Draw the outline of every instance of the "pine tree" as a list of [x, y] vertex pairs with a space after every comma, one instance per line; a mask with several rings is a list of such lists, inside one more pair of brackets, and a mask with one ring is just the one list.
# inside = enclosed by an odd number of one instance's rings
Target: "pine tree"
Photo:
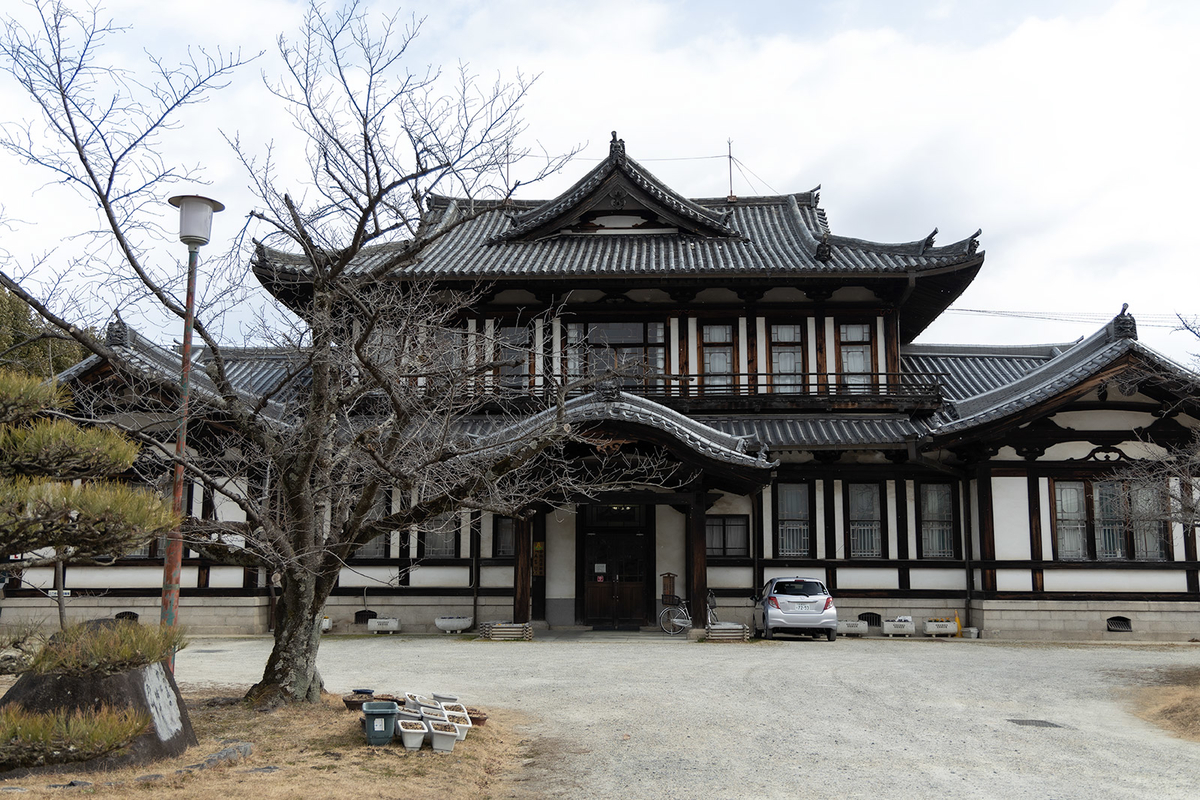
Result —
[[120, 555], [171, 529], [176, 522], [160, 497], [149, 491], [105, 480], [130, 470], [139, 447], [115, 430], [82, 427], [51, 415], [67, 405], [65, 393], [58, 386], [9, 370], [0, 370], [0, 558], [11, 559], [9, 565], [18, 567], [57, 562], [84, 561]]

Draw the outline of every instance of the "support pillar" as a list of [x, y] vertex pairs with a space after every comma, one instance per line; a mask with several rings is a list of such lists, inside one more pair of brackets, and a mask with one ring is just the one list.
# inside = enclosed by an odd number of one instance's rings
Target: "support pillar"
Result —
[[512, 619], [513, 623], [525, 623], [530, 621], [530, 614], [532, 590], [532, 524], [530, 520], [517, 517], [514, 522], [515, 556], [513, 613]]
[[706, 525], [706, 496], [702, 493], [692, 494], [688, 507], [686, 537], [686, 542], [688, 573], [688, 595], [694, 627], [705, 628], [707, 621], [707, 548]]

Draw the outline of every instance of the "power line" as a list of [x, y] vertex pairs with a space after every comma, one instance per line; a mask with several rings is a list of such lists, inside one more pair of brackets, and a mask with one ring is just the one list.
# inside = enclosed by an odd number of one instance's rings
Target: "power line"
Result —
[[[1034, 319], [1048, 321], [1078, 323], [1104, 323], [1112, 319], [1115, 315], [1108, 313], [1086, 312], [1047, 312], [991, 309], [973, 309], [951, 308], [948, 313], [971, 314], [1010, 318]], [[1139, 326], [1155, 328], [1176, 328], [1180, 326], [1180, 316], [1190, 320], [1196, 315], [1178, 314], [1133, 314]]]

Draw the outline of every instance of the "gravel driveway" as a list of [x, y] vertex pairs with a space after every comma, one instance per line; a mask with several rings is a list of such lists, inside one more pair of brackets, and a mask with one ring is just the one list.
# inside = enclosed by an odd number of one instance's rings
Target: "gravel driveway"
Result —
[[[1042, 645], [959, 640], [840, 639], [835, 643], [787, 639], [749, 644], [700, 644], [656, 635], [540, 634], [534, 642], [492, 642], [430, 636], [331, 637], [322, 643], [319, 665], [330, 692], [364, 686], [383, 691], [449, 692], [483, 708], [516, 708], [534, 720], [523, 733], [542, 741], [523, 787], [536, 796], [662, 798], [789, 797], [840, 798], [1200, 798], [1200, 745], [1174, 738], [1128, 713], [1128, 688], [1161, 679], [1177, 668], [1200, 668], [1200, 645]], [[271, 643], [265, 638], [200, 638], [178, 656], [177, 674], [185, 688], [250, 683], [258, 679]], [[1046, 721], [1060, 727], [1017, 725], [1013, 719]]]

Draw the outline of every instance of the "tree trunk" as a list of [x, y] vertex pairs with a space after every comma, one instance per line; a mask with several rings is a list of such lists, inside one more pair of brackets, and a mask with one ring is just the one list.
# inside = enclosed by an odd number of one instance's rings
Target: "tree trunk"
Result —
[[56, 601], [60, 626], [60, 630], [65, 630], [67, 627], [65, 598], [64, 594], [65, 586], [65, 579], [63, 562], [59, 561], [55, 562], [54, 581], [56, 596]]
[[258, 708], [269, 709], [288, 703], [319, 701], [323, 685], [315, 664], [321, 636], [320, 624], [323, 610], [329, 591], [322, 586], [333, 585], [311, 574], [296, 575], [285, 573], [282, 577], [280, 606], [277, 610], [274, 631], [274, 644], [261, 680], [246, 695]]

